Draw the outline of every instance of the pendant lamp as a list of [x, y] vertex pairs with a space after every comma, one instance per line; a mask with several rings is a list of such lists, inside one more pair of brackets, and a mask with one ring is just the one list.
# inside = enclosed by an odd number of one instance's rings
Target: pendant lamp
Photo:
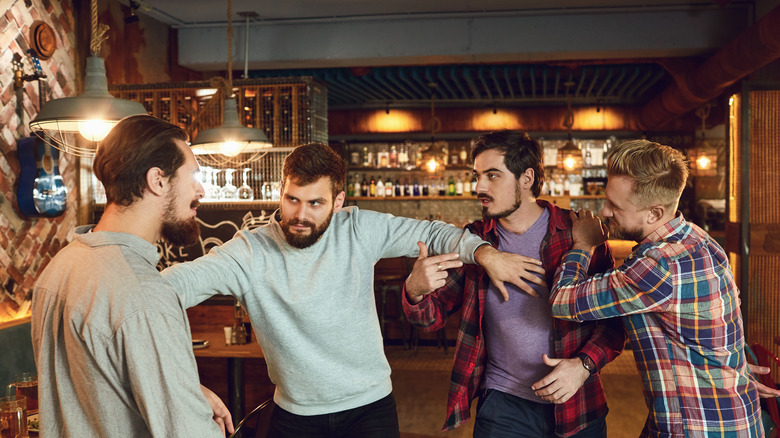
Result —
[[574, 120], [574, 116], [571, 107], [571, 98], [569, 94], [569, 90], [574, 84], [574, 82], [568, 81], [563, 84], [566, 88], [567, 110], [563, 125], [567, 128], [568, 133], [566, 142], [562, 148], [558, 149], [557, 156], [557, 168], [567, 173], [577, 173], [581, 172], [583, 165], [582, 152], [573, 141], [571, 131]]
[[97, 0], [91, 0], [91, 56], [86, 59], [85, 91], [79, 96], [52, 100], [43, 105], [37, 116], [29, 125], [32, 131], [43, 140], [47, 140], [55, 147], [64, 152], [79, 156], [94, 156], [98, 144], [121, 119], [133, 115], [148, 114], [141, 103], [113, 97], [108, 91], [104, 60], [99, 57], [100, 46], [107, 38], [105, 34], [109, 27], [97, 24]]
[[231, 159], [243, 153], [256, 153], [271, 148], [272, 144], [262, 130], [243, 126], [239, 121], [236, 101], [233, 97], [232, 68], [232, 0], [228, 0], [228, 14], [227, 27], [228, 49], [227, 83], [223, 90], [225, 97], [223, 109], [223, 122], [221, 126], [204, 130], [198, 133], [191, 145], [194, 154], [207, 155], [221, 154], [234, 165], [245, 163], [253, 159], [245, 160], [238, 163]]

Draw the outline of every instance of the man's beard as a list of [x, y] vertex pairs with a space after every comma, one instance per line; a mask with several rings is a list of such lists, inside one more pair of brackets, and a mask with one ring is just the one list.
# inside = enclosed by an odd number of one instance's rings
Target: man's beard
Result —
[[[176, 219], [175, 208], [175, 200], [172, 196], [168, 196], [168, 203], [164, 215], [161, 233], [163, 238], [173, 245], [184, 247], [197, 243], [200, 237], [200, 227], [195, 217], [182, 220]], [[189, 207], [196, 208], [199, 204], [199, 200], [194, 200]]]
[[[482, 208], [482, 216], [484, 220], [493, 219], [499, 219], [507, 217], [519, 209], [522, 203], [520, 195], [520, 187], [518, 183], [516, 187], [515, 197], [515, 201], [513, 205], [509, 208], [505, 210], [495, 213], [488, 213], [488, 207], [484, 206]], [[494, 202], [494, 198], [488, 195], [484, 194], [480, 194], [477, 199], [481, 200], [484, 199], [489, 201]]]
[[621, 228], [616, 224], [612, 223], [610, 219], [606, 219], [606, 224], [608, 228], [610, 234], [609, 238], [616, 239], [625, 240], [639, 242], [644, 239], [644, 233], [641, 228], [629, 229]]
[[[332, 210], [325, 221], [319, 226], [309, 221], [292, 219], [280, 221], [280, 225], [282, 230], [288, 243], [295, 248], [303, 249], [311, 246], [317, 242], [327, 229], [331, 221], [333, 214]], [[291, 231], [290, 228], [297, 225], [303, 225], [308, 227], [312, 231], [307, 234], [296, 233]]]

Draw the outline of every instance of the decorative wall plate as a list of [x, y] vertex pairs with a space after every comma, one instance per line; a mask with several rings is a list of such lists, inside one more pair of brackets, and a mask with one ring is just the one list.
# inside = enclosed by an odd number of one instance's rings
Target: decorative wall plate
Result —
[[56, 36], [52, 28], [46, 23], [42, 21], [35, 21], [30, 28], [30, 41], [32, 46], [38, 54], [38, 57], [42, 60], [47, 60], [52, 56], [57, 46]]

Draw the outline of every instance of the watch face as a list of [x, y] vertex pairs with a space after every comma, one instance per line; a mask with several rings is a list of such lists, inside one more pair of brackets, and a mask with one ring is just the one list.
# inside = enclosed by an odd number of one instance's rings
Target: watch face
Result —
[[585, 369], [592, 373], [595, 371], [595, 365], [592, 360], [589, 357], [585, 356], [582, 359], [583, 365]]

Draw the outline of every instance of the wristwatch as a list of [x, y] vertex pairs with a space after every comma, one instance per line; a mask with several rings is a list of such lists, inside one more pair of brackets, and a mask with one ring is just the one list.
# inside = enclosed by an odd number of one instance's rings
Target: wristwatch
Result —
[[594, 374], [597, 370], [596, 371], [596, 366], [592, 359], [590, 357], [583, 353], [582, 353], [577, 356], [581, 359], [584, 368], [588, 371], [590, 375]]

